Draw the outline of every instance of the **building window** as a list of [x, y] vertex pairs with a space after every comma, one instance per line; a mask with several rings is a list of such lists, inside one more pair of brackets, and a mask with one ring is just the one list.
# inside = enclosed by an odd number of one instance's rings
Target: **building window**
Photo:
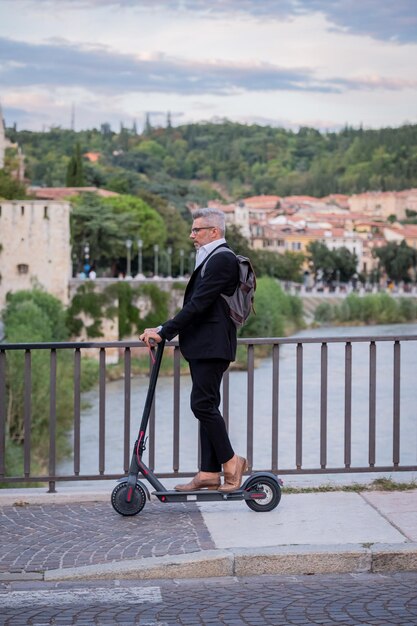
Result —
[[17, 265], [18, 273], [21, 274], [28, 274], [29, 270], [29, 266], [26, 264], [19, 264]]
[[24, 216], [25, 210], [25, 208], [23, 204], [21, 207], [21, 216]]
[[2, 214], [2, 207], [0, 204], [0, 218]]
[[44, 219], [48, 219], [48, 206], [44, 206]]

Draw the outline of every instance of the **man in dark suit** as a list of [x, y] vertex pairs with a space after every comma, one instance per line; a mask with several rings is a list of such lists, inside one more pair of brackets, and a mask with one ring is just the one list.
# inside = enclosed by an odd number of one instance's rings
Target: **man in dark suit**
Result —
[[[219, 410], [221, 381], [224, 373], [235, 358], [237, 341], [236, 328], [229, 316], [227, 304], [221, 294], [232, 295], [238, 283], [238, 263], [235, 256], [227, 251], [228, 246], [225, 239], [225, 217], [222, 211], [212, 208], [202, 208], [193, 212], [193, 222], [190, 236], [197, 251], [195, 269], [186, 288], [183, 307], [175, 317], [156, 328], [148, 328], [139, 336], [148, 346], [152, 340], [158, 342], [163, 338], [171, 341], [178, 333], [181, 352], [189, 364], [192, 381], [191, 408], [196, 418], [200, 421], [201, 469], [189, 483], [175, 486], [177, 491], [189, 491], [205, 488], [229, 492], [239, 488], [242, 481], [242, 476], [247, 467], [247, 460], [235, 454], [230, 441], [223, 418]], [[220, 473], [223, 465], [224, 484], [220, 485]], [[213, 254], [217, 248], [224, 248], [226, 252]]]

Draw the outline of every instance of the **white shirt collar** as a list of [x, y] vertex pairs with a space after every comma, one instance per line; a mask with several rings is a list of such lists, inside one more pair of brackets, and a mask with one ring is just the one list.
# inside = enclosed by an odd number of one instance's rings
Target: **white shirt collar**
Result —
[[197, 268], [207, 257], [211, 252], [219, 246], [226, 243], [226, 238], [222, 238], [213, 241], [200, 247], [197, 251], [196, 256], [196, 261], [195, 268]]

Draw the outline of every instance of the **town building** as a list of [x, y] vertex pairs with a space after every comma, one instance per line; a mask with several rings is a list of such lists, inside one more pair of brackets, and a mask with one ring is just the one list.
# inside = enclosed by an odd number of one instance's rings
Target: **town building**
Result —
[[68, 304], [68, 287], [72, 272], [70, 238], [70, 203], [61, 201], [34, 201], [22, 200], [18, 201], [0, 200], [0, 311], [5, 305], [7, 293], [31, 288], [38, 286], [61, 300], [64, 304]]
[[407, 210], [417, 212], [417, 189], [410, 189], [398, 192], [394, 191], [383, 192], [377, 191], [367, 192], [350, 196], [348, 201], [350, 210], [354, 212], [362, 213], [371, 217], [380, 219], [385, 221], [392, 215], [396, 216], [396, 220], [404, 220], [407, 216]]

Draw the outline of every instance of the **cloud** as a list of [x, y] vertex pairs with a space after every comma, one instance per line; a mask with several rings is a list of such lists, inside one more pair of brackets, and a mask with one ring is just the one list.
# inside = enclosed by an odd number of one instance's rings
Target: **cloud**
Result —
[[351, 90], [359, 91], [366, 90], [377, 90], [400, 91], [408, 89], [417, 89], [417, 80], [411, 80], [396, 78], [388, 78], [377, 76], [369, 76], [367, 77], [348, 79], [335, 79], [334, 82], [340, 84], [341, 87]]
[[403, 44], [417, 42], [417, 3], [413, 0], [396, 0], [392, 2], [386, 2], [379, 0], [345, 0], [336, 2], [332, 0], [300, 0], [299, 5], [299, 10], [304, 13], [309, 13], [316, 11], [323, 13], [329, 21], [347, 32], [360, 35], [367, 35], [376, 39], [395, 42]]
[[78, 45], [60, 40], [54, 40], [46, 44], [32, 44], [0, 37], [0, 80], [5, 87], [79, 88], [93, 92], [105, 94], [156, 93], [174, 93], [182, 95], [231, 95], [246, 92], [268, 92], [277, 91], [331, 93], [339, 93], [346, 90], [381, 89], [399, 90], [412, 86], [410, 81], [378, 77], [350, 80], [338, 78], [318, 79], [310, 69], [302, 68], [288, 69], [264, 62], [252, 63], [218, 61], [194, 62], [161, 54], [151, 55], [142, 58], [138, 55], [120, 53], [103, 46]]
[[272, 90], [321, 91], [334, 91], [334, 87], [314, 79], [310, 69], [288, 69], [265, 63], [252, 64], [219, 62], [192, 62], [160, 54], [143, 58], [129, 54], [122, 54], [103, 47], [88, 47], [62, 41], [45, 44], [31, 44], [0, 37], [0, 78], [3, 85], [17, 87], [25, 86], [62, 87], [76, 86], [106, 93], [118, 90], [123, 93], [136, 92], [148, 92], [194, 94], [212, 94], [223, 95], [245, 91]]
[[266, 19], [289, 20], [299, 15], [307, 15], [318, 11], [325, 16], [329, 23], [347, 33], [369, 36], [375, 39], [403, 44], [417, 42], [417, 0], [397, 0], [390, 2], [379, 0], [229, 0], [158, 0], [120, 0], [36, 0], [36, 2], [42, 1], [54, 7], [84, 8], [116, 7], [138, 11], [170, 11], [175, 13], [220, 18], [225, 15], [248, 16], [261, 20]]

